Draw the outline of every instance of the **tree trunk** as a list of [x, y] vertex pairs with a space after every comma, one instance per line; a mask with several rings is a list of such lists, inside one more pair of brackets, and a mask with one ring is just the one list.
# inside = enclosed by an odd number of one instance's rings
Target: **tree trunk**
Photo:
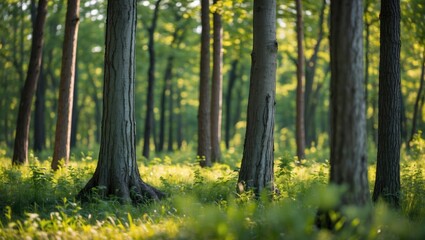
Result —
[[70, 145], [71, 149], [75, 148], [76, 146], [78, 127], [78, 122], [80, 110], [81, 106], [78, 105], [78, 93], [79, 93], [78, 89], [79, 75], [78, 66], [78, 62], [76, 59], [75, 68], [74, 91], [73, 96], [73, 104], [72, 113], [71, 126], [71, 130]]
[[415, 135], [417, 130], [417, 126], [418, 112], [420, 112], [419, 103], [420, 100], [423, 95], [423, 86], [425, 82], [425, 48], [423, 54], [422, 59], [421, 75], [420, 78], [420, 84], [416, 98], [414, 108], [414, 112], [412, 120], [412, 127], [410, 136], [409, 141], [407, 145], [409, 148], [410, 143], [413, 139], [414, 135]]
[[211, 166], [211, 135], [210, 112], [210, 87], [209, 83], [210, 67], [210, 28], [209, 5], [209, 0], [201, 0], [201, 23], [202, 27], [201, 40], [200, 73], [199, 96], [198, 119], [198, 140], [197, 155], [200, 159], [200, 164], [202, 167]]
[[297, 43], [297, 51], [298, 55], [297, 62], [297, 78], [296, 101], [296, 138], [297, 152], [298, 162], [301, 163], [301, 160], [305, 159], [305, 140], [304, 117], [304, 84], [305, 80], [304, 71], [304, 57], [303, 38], [304, 40], [303, 26], [302, 5], [301, 0], [296, 0], [296, 13], [297, 17], [296, 21]]
[[24, 87], [21, 93], [21, 98], [19, 106], [19, 111], [18, 115], [14, 148], [14, 152], [12, 160], [12, 165], [20, 165], [28, 162], [28, 152], [29, 132], [31, 116], [32, 99], [36, 91], [38, 79], [40, 71], [43, 44], [44, 26], [47, 13], [47, 0], [39, 0], [35, 28], [33, 29], [31, 53], [27, 76]]
[[376, 201], [381, 198], [391, 206], [396, 208], [400, 208], [400, 158], [401, 136], [401, 101], [400, 68], [400, 48], [401, 44], [400, 37], [400, 0], [381, 1], [380, 24], [380, 56], [379, 79], [379, 105], [378, 128], [378, 142], [377, 161], [375, 186], [373, 194], [373, 200]]
[[177, 106], [176, 106], [178, 110], [177, 115], [177, 149], [180, 150], [181, 150], [183, 142], [183, 127], [182, 112], [182, 108], [181, 103], [182, 99], [181, 95], [181, 91], [177, 86], [177, 90], [176, 94], [177, 96], [177, 100], [176, 102]]
[[254, 0], [253, 33], [253, 45], [250, 86], [248, 103], [247, 118], [247, 125], [243, 155], [238, 182], [238, 191], [253, 190], [257, 196], [264, 190], [274, 190], [273, 182], [274, 176], [274, 146], [273, 148], [274, 136], [275, 93], [276, 81], [276, 69], [277, 63], [276, 59], [278, 46], [276, 39], [276, 0]]
[[366, 205], [369, 201], [369, 195], [367, 175], [366, 132], [363, 74], [362, 19], [363, 10], [361, 5], [361, 0], [336, 0], [331, 2], [331, 26], [330, 30], [331, 68], [331, 134], [330, 139], [331, 145], [330, 166], [330, 182], [339, 185], [346, 185], [348, 188], [342, 197], [342, 205], [348, 205], [352, 204], [359, 206]]
[[59, 162], [63, 160], [65, 165], [67, 165], [69, 161], [70, 151], [70, 142], [72, 122], [73, 98], [74, 90], [75, 68], [78, 35], [79, 13], [79, 8], [80, 0], [68, 0], [65, 27], [65, 33], [63, 45], [62, 59], [61, 76], [59, 92], [58, 111], [55, 138], [55, 146], [51, 166], [53, 170], [58, 170], [58, 169], [62, 163]]
[[34, 135], [33, 150], [36, 152], [40, 152], [45, 149], [46, 145], [46, 138], [45, 115], [45, 108], [46, 82], [43, 69], [43, 65], [41, 62], [39, 79], [37, 88], [36, 93], [35, 107], [34, 114]]
[[327, 6], [326, 0], [323, 0], [322, 5], [320, 12], [318, 25], [319, 31], [317, 36], [317, 40], [313, 50], [313, 54], [311, 56], [308, 60], [306, 59], [305, 71], [304, 104], [304, 120], [305, 128], [304, 126], [305, 140], [305, 145], [310, 146], [316, 140], [316, 136], [315, 131], [316, 131], [315, 120], [315, 112], [312, 110], [314, 102], [312, 95], [314, 91], [313, 92], [313, 87], [317, 65], [318, 55], [320, 48], [320, 46], [324, 36], [324, 30], [323, 23], [324, 23], [326, 4]]
[[[168, 97], [172, 97], [170, 95], [171, 80], [172, 76], [172, 72], [174, 57], [173, 55], [169, 55], [166, 62], [166, 67], [164, 75], [164, 81], [161, 98], [160, 109], [160, 130], [159, 135], [158, 150], [159, 152], [163, 151], [165, 139], [165, 118], [166, 106], [165, 108], [167, 95], [168, 93]], [[171, 122], [168, 123], [171, 124]], [[174, 37], [173, 40], [175, 39]]]
[[115, 195], [123, 202], [139, 203], [151, 199], [156, 200], [164, 196], [161, 192], [145, 183], [141, 179], [136, 160], [136, 143], [135, 139], [136, 129], [134, 110], [135, 53], [136, 7], [136, 0], [108, 0], [107, 12], [106, 39], [103, 104], [102, 133], [98, 164], [94, 174], [87, 184], [80, 192], [78, 197], [84, 199], [90, 195], [92, 189], [96, 187], [100, 195], [106, 197], [110, 195]]
[[154, 95], [155, 73], [155, 60], [154, 35], [156, 27], [158, 15], [159, 7], [161, 0], [157, 0], [155, 4], [154, 14], [153, 14], [151, 26], [148, 28], [149, 38], [148, 46], [149, 56], [148, 81], [147, 106], [145, 123], [144, 134], [143, 156], [146, 158], [149, 158], [150, 152], [150, 141], [151, 133], [154, 128], [154, 116], [153, 112], [154, 108]]
[[229, 81], [227, 90], [226, 95], [226, 100], [225, 109], [226, 113], [225, 124], [225, 143], [226, 149], [229, 149], [230, 145], [230, 127], [232, 123], [231, 111], [232, 107], [232, 95], [234, 87], [236, 82], [237, 76], [237, 69], [239, 61], [238, 59], [234, 59], [232, 62], [231, 67], [229, 74]]
[[[221, 151], [220, 147], [221, 137], [222, 107], [222, 61], [223, 57], [222, 46], [222, 37], [223, 33], [221, 17], [221, 13], [217, 12], [220, 7], [213, 13], [213, 60], [212, 83], [211, 106], [211, 162], [219, 162], [221, 158]], [[221, 0], [214, 0], [214, 4], [220, 6]]]

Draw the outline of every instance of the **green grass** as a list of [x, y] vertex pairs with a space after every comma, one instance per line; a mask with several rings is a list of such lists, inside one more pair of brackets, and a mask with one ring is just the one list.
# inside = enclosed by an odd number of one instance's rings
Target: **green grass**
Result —
[[[11, 167], [9, 158], [5, 156], [6, 151], [0, 150], [0, 239], [201, 239], [425, 239], [425, 178], [423, 170], [425, 166], [425, 143], [419, 138], [409, 153], [402, 153], [402, 208], [398, 211], [392, 211], [382, 203], [375, 204], [371, 209], [360, 209], [349, 207], [343, 209], [343, 216], [332, 212], [331, 217], [338, 220], [335, 231], [317, 229], [314, 224], [315, 216], [318, 208], [329, 209], [338, 204], [338, 195], [342, 192], [341, 188], [327, 185], [329, 165], [321, 149], [309, 149], [308, 160], [301, 166], [294, 165], [294, 157], [286, 153], [276, 153], [275, 172], [275, 183], [280, 192], [271, 202], [267, 196], [262, 196], [257, 200], [249, 193], [237, 195], [235, 189], [241, 153], [234, 151], [225, 152], [223, 162], [208, 169], [200, 169], [192, 151], [161, 156], [150, 161], [141, 158], [138, 162], [143, 180], [167, 193], [169, 197], [161, 201], [143, 205], [121, 205], [117, 199], [103, 199], [94, 197], [90, 203], [81, 203], [75, 200], [75, 196], [93, 174], [96, 164], [94, 157], [89, 154], [75, 154], [69, 166], [56, 172], [50, 171], [50, 158], [41, 159], [31, 156], [29, 166]], [[373, 189], [375, 167], [372, 161], [369, 170], [370, 189]]]

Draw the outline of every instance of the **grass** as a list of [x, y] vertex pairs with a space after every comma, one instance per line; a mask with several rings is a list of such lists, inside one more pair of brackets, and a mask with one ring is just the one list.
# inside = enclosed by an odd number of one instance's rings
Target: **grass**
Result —
[[[275, 173], [275, 183], [281, 194], [270, 201], [266, 195], [257, 200], [249, 192], [238, 196], [235, 191], [240, 155], [236, 150], [224, 153], [224, 162], [207, 169], [201, 169], [196, 162], [192, 151], [163, 155], [148, 162], [144, 158], [138, 161], [143, 180], [157, 187], [169, 195], [167, 199], [145, 205], [121, 205], [116, 198], [106, 200], [94, 197], [90, 203], [81, 203], [75, 200], [75, 196], [93, 174], [96, 164], [94, 157], [89, 154], [80, 154], [74, 157], [69, 166], [56, 172], [50, 171], [50, 157], [44, 160], [31, 156], [30, 165], [21, 167], [10, 167], [10, 158], [5, 156], [5, 150], [0, 150], [0, 239], [260, 239], [423, 239], [425, 235], [425, 178], [423, 170], [425, 166], [424, 141], [418, 137], [409, 153], [404, 153], [402, 157], [402, 208], [398, 211], [389, 210], [383, 203], [376, 203], [372, 209], [358, 209], [350, 206], [342, 210], [344, 214], [332, 213], [331, 217], [339, 219], [335, 231], [317, 229], [314, 224], [315, 216], [318, 208], [331, 208], [337, 204], [341, 188], [327, 185], [329, 165], [319, 148], [308, 151], [308, 160], [301, 166], [295, 165], [292, 155], [276, 152]], [[370, 189], [373, 189], [375, 166], [372, 161], [369, 168]]]

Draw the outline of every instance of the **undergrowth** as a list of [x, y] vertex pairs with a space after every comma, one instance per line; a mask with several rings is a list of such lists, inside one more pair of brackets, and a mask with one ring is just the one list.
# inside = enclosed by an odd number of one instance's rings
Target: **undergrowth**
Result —
[[[10, 158], [0, 154], [0, 239], [201, 239], [425, 239], [425, 233], [425, 180], [423, 171], [425, 163], [425, 143], [419, 136], [413, 144], [410, 151], [402, 155], [401, 171], [402, 183], [402, 208], [398, 211], [391, 210], [384, 204], [380, 202], [369, 208], [361, 209], [350, 207], [342, 208], [342, 214], [331, 211], [331, 217], [337, 220], [334, 231], [316, 228], [314, 223], [317, 209], [331, 209], [338, 204], [338, 197], [342, 190], [335, 186], [327, 186], [329, 162], [314, 150], [310, 151], [307, 160], [296, 166], [294, 157], [286, 153], [276, 154], [275, 169], [275, 183], [280, 193], [271, 200], [265, 195], [257, 199], [249, 192], [239, 195], [235, 191], [240, 153], [234, 152], [225, 152], [223, 162], [208, 169], [201, 169], [191, 153], [177, 153], [173, 155], [164, 155], [149, 161], [141, 158], [138, 162], [143, 180], [167, 193], [168, 197], [160, 202], [155, 202], [145, 205], [121, 205], [118, 199], [111, 198], [106, 200], [94, 195], [89, 203], [80, 203], [75, 198], [94, 172], [96, 161], [91, 155], [74, 156], [69, 166], [56, 172], [50, 171], [50, 159], [40, 160], [32, 156], [29, 166], [17, 167], [10, 167]], [[372, 162], [369, 168], [370, 187], [372, 191], [375, 167]]]

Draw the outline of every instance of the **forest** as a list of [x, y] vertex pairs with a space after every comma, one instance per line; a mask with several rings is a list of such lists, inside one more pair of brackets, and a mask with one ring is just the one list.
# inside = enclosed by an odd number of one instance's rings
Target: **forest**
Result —
[[425, 128], [425, 0], [296, 0], [292, 1], [260, 0], [0, 0], [0, 239], [425, 239], [425, 141], [422, 132]]

